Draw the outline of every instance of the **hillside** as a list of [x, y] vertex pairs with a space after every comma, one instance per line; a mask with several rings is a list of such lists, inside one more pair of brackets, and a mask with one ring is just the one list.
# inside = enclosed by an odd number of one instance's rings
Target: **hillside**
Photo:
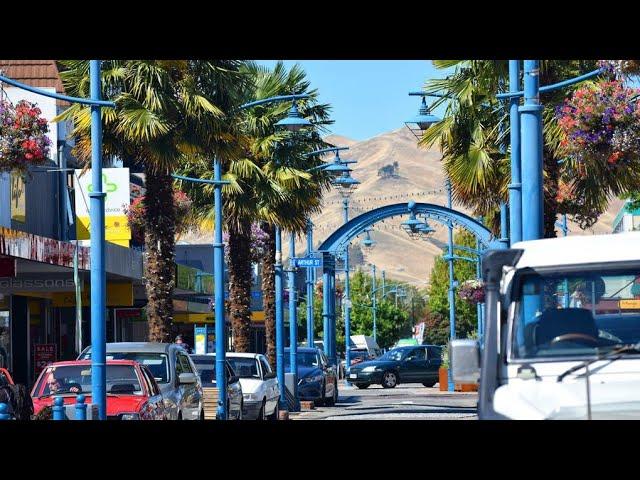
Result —
[[[341, 152], [342, 159], [356, 159], [358, 163], [350, 165], [353, 169], [352, 176], [362, 183], [350, 199], [350, 219], [369, 209], [393, 203], [405, 203], [410, 200], [445, 205], [444, 177], [439, 159], [440, 155], [436, 149], [424, 150], [417, 147], [415, 138], [405, 127], [359, 142], [336, 135], [329, 136], [325, 140], [338, 146], [349, 146], [350, 150]], [[418, 286], [426, 286], [435, 256], [442, 253], [442, 247], [446, 242], [446, 228], [435, 222], [429, 222], [438, 231], [427, 241], [410, 239], [399, 225], [406, 217], [387, 220], [376, 225], [371, 237], [378, 243], [365, 259], [365, 263], [374, 263], [379, 271], [385, 270], [387, 277], [412, 283]], [[314, 229], [314, 248], [318, 245], [343, 223], [342, 197], [333, 189], [324, 196], [322, 213], [313, 217]], [[577, 225], [569, 223], [570, 234], [610, 233], [614, 218], [623, 202], [616, 199], [591, 231], [580, 231]], [[181, 240], [190, 243], [209, 243], [210, 233], [186, 236]], [[296, 244], [296, 256], [302, 256], [306, 248], [306, 240], [300, 238]], [[284, 259], [288, 257], [288, 235], [283, 240]], [[386, 176], [379, 176], [379, 169], [386, 167]], [[397, 168], [392, 166], [397, 161]]]

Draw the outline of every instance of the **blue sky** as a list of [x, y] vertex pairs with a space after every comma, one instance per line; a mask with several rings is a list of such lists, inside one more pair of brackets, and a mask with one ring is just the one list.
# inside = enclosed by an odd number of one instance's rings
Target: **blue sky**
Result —
[[[445, 77], [445, 71], [436, 70], [428, 60], [286, 60], [285, 65], [289, 67], [299, 62], [306, 72], [312, 88], [318, 88], [321, 102], [332, 104], [331, 116], [335, 123], [330, 126], [331, 132], [359, 141], [393, 130], [403, 127], [405, 120], [417, 114], [420, 103], [419, 97], [409, 97], [407, 92], [420, 90], [427, 79]], [[276, 60], [257, 62], [270, 67], [276, 64]], [[442, 115], [441, 110], [433, 113]]]

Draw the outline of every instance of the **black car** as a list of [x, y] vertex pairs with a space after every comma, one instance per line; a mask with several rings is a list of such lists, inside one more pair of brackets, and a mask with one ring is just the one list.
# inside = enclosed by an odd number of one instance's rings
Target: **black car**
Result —
[[[302, 400], [313, 400], [316, 405], [321, 405], [334, 406], [338, 399], [338, 384], [337, 373], [334, 367], [330, 365], [323, 351], [317, 348], [302, 347], [297, 349], [297, 372], [298, 384], [297, 389], [298, 397]], [[289, 348], [285, 348], [285, 372], [291, 372], [290, 355]]]
[[351, 366], [347, 371], [347, 380], [363, 390], [373, 384], [379, 384], [386, 388], [392, 388], [401, 383], [421, 383], [427, 387], [433, 387], [438, 381], [438, 373], [441, 363], [441, 347], [428, 345], [410, 346], [394, 348], [375, 360], [362, 362]]

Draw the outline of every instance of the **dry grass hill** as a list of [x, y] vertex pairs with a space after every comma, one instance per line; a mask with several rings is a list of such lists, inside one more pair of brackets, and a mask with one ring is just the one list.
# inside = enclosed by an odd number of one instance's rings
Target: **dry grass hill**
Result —
[[[415, 138], [405, 127], [359, 142], [336, 135], [329, 136], [326, 140], [334, 145], [351, 147], [340, 154], [343, 159], [356, 159], [358, 163], [350, 165], [353, 169], [352, 176], [362, 183], [350, 199], [350, 218], [370, 209], [393, 203], [405, 203], [410, 200], [445, 205], [444, 176], [441, 167], [439, 151], [419, 149]], [[427, 241], [410, 239], [399, 226], [406, 217], [387, 220], [375, 226], [371, 237], [378, 243], [364, 261], [376, 264], [378, 271], [385, 270], [387, 277], [412, 283], [418, 286], [426, 286], [435, 257], [441, 253], [446, 237], [446, 229], [435, 222], [429, 222], [438, 231]], [[342, 198], [333, 188], [324, 196], [322, 213], [313, 217], [314, 228], [314, 247], [318, 245], [343, 223]], [[582, 231], [574, 224], [569, 224], [570, 234], [607, 233], [611, 231], [611, 224], [623, 202], [616, 199], [592, 230]], [[200, 235], [194, 234], [183, 237], [181, 241], [192, 243], [208, 243], [211, 235], [206, 232]], [[303, 256], [307, 241], [300, 239], [296, 244], [296, 256]], [[284, 258], [288, 257], [288, 235], [283, 241]], [[386, 176], [378, 176], [379, 169], [386, 167], [391, 174]], [[397, 169], [393, 169], [393, 162], [397, 162]]]

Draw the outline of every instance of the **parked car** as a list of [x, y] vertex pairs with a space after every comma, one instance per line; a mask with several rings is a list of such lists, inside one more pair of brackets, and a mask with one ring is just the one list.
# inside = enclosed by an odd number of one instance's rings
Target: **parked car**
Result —
[[441, 347], [429, 345], [417, 346], [411, 346], [394, 348], [375, 360], [366, 361], [351, 366], [347, 372], [347, 380], [360, 388], [366, 388], [373, 384], [380, 384], [385, 388], [392, 388], [401, 383], [421, 383], [427, 387], [431, 387], [438, 382], [438, 373], [441, 363]]
[[[374, 359], [375, 357], [366, 350], [360, 349], [351, 349], [350, 354], [350, 364], [353, 365], [365, 361]], [[346, 363], [346, 359], [342, 359], [340, 362], [340, 378], [346, 378], [346, 372], [347, 368]]]
[[[311, 348], [297, 348], [297, 361], [298, 397], [302, 400], [312, 400], [317, 405], [324, 405], [333, 406], [338, 400], [338, 382], [336, 369], [330, 365], [323, 351], [317, 348]], [[285, 371], [291, 372], [289, 348], [285, 348]]]
[[[227, 359], [226, 363], [227, 397], [227, 419], [232, 419], [241, 420], [243, 417], [243, 389], [236, 371], [232, 367], [231, 363]], [[203, 388], [217, 388], [216, 375], [216, 371], [215, 354], [192, 354], [190, 356], [195, 365], [202, 384]]]
[[244, 419], [273, 420], [278, 420], [279, 414], [279, 404], [280, 388], [276, 374], [271, 368], [265, 356], [261, 354], [249, 353], [227, 353], [227, 359], [239, 376], [242, 387], [244, 403]]
[[[166, 414], [163, 398], [158, 385], [149, 369], [131, 360], [108, 360], [106, 366], [107, 420], [165, 420]], [[83, 393], [86, 398], [86, 404], [92, 403], [91, 396], [92, 389], [91, 360], [53, 362], [41, 372], [31, 392], [36, 416], [44, 407], [53, 406], [54, 396], [62, 396], [65, 405], [75, 404], [77, 395]]]
[[[147, 366], [152, 373], [160, 388], [169, 420], [193, 420], [204, 419], [203, 395], [201, 382], [195, 366], [184, 348], [176, 344], [148, 342], [120, 342], [120, 343], [106, 343], [106, 356], [107, 360], [123, 359], [136, 361]], [[89, 346], [79, 355], [78, 360], [91, 358], [91, 347]]]

